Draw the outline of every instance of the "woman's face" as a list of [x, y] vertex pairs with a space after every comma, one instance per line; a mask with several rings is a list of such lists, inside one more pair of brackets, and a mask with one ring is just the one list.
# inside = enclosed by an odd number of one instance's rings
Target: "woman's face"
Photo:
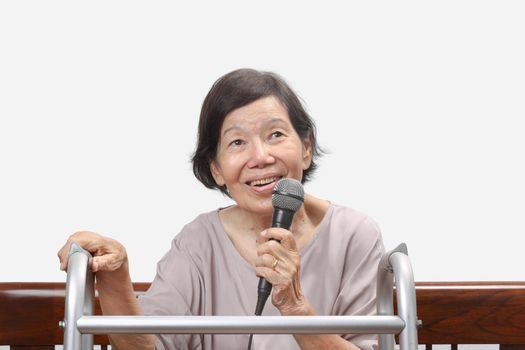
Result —
[[283, 177], [296, 179], [300, 181], [304, 170], [310, 166], [311, 158], [311, 146], [308, 138], [303, 144], [292, 124], [285, 108], [276, 97], [270, 96], [255, 101], [247, 105], [232, 111], [226, 117], [221, 128], [217, 154], [216, 158], [211, 165], [212, 174], [218, 185], [225, 185], [233, 198], [240, 207], [254, 213], [262, 215], [271, 215], [273, 210], [271, 200], [272, 191], [277, 181]]

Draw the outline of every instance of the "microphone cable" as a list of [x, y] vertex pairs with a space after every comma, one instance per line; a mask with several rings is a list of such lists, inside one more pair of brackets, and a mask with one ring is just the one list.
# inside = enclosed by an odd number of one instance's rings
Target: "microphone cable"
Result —
[[247, 350], [251, 350], [251, 349], [253, 334], [250, 334], [248, 346]]
[[[258, 289], [258, 295], [255, 313], [254, 312], [255, 316], [261, 316], [263, 310], [266, 302], [270, 294], [271, 289], [272, 285], [264, 279], [262, 277], [259, 282]], [[247, 350], [251, 350], [252, 341], [253, 337], [253, 334], [250, 334], [248, 346]]]

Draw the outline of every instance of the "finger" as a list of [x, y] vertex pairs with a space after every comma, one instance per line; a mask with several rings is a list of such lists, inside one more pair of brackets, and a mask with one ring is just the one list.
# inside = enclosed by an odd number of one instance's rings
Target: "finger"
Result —
[[297, 250], [297, 247], [295, 238], [291, 231], [281, 228], [270, 228], [261, 232], [261, 241], [276, 240], [280, 242], [284, 247], [290, 250]]
[[[264, 254], [262, 255], [257, 257], [255, 264], [256, 267], [266, 267], [274, 270], [278, 267], [279, 263], [279, 259], [269, 254]], [[274, 269], [274, 265], [275, 263], [275, 267]]]
[[68, 260], [67, 253], [65, 255], [61, 248], [61, 250], [57, 253], [60, 265], [60, 270], [65, 271], [67, 267]]
[[119, 261], [117, 261], [116, 257], [112, 254], [107, 254], [109, 255], [105, 255], [97, 256], [93, 257], [91, 267], [93, 272], [102, 271], [113, 271], [119, 268], [120, 266]]
[[266, 267], [256, 267], [255, 271], [257, 276], [263, 278], [275, 286], [280, 284], [281, 283], [283, 278], [278, 272], [274, 271], [270, 268]]
[[[272, 240], [265, 243], [257, 248], [257, 253], [260, 257], [266, 254], [274, 257], [279, 260], [280, 270], [281, 272], [286, 270], [291, 272], [293, 267], [300, 264], [300, 256], [297, 251], [293, 251], [284, 247], [281, 243]], [[273, 264], [273, 258], [270, 263]], [[287, 266], [287, 269], [282, 267]]]
[[281, 228], [272, 227], [262, 231], [260, 234], [261, 239], [261, 243], [270, 240], [276, 240], [280, 241], [282, 239], [283, 231], [287, 231], [285, 229]]
[[76, 233], [71, 237], [71, 241], [77, 243], [81, 247], [87, 251], [92, 254], [97, 254], [102, 246], [103, 246], [105, 241], [104, 237], [92, 232], [86, 231], [81, 231]]
[[96, 256], [91, 259], [91, 270], [94, 272], [100, 271], [104, 271], [106, 268], [107, 262], [104, 256]]
[[60, 270], [63, 270], [64, 260], [65, 260], [62, 256], [62, 250], [64, 249], [63, 247], [57, 252], [57, 256], [59, 260], [60, 266]]
[[284, 249], [280, 243], [276, 240], [271, 240], [259, 245], [257, 248], [257, 254], [260, 256], [267, 254], [280, 258], [282, 258], [285, 253], [284, 254]]
[[68, 260], [71, 243], [69, 238], [67, 241], [58, 252], [57, 255], [59, 259], [60, 265], [60, 270], [65, 271], [67, 270]]
[[273, 285], [274, 291], [290, 290], [291, 288], [300, 287], [299, 281], [295, 279], [287, 273], [282, 273], [275, 271], [270, 268], [266, 267], [256, 267], [255, 271], [257, 276], [263, 278]]

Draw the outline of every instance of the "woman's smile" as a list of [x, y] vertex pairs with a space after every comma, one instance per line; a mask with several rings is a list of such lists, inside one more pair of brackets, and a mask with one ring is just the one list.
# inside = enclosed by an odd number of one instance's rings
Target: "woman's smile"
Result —
[[277, 176], [273, 176], [271, 177], [263, 178], [256, 180], [251, 181], [247, 183], [251, 188], [251, 189], [257, 193], [261, 194], [269, 192], [271, 193], [273, 190], [277, 181], [283, 177]]

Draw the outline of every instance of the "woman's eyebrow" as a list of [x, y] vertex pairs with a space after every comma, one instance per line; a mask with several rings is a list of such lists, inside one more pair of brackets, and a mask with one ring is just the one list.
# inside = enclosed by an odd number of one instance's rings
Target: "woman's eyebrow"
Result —
[[229, 127], [222, 132], [222, 136], [226, 135], [229, 132], [235, 131], [242, 130], [242, 128], [238, 126], [234, 126], [236, 125]]
[[[287, 125], [286, 121], [281, 118], [277, 117], [275, 117], [265, 122], [261, 125], [266, 128], [272, 126], [275, 124], [281, 124], [286, 127]], [[234, 125], [227, 128], [223, 131], [221, 136], [225, 136], [228, 132], [237, 131], [241, 131], [243, 130], [242, 126]]]
[[286, 121], [281, 118], [277, 117], [274, 117], [265, 123], [265, 126], [271, 126], [275, 124], [282, 124], [286, 126], [288, 126], [287, 125]]

